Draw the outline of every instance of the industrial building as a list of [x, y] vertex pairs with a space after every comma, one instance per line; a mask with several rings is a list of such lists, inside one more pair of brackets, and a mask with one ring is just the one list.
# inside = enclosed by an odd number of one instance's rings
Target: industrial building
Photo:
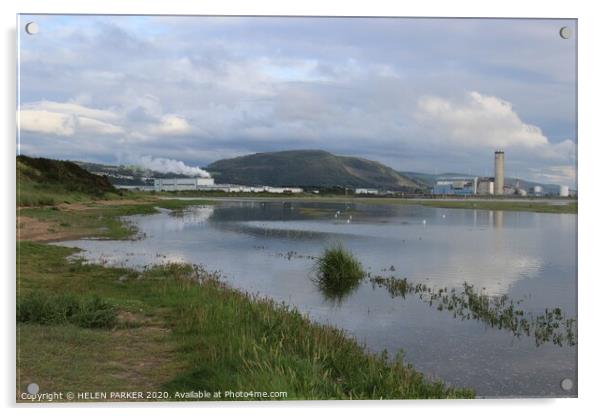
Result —
[[362, 194], [365, 195], [378, 195], [379, 192], [378, 189], [370, 188], [356, 188], [355, 190], [355, 194], [358, 195]]
[[174, 191], [197, 190], [200, 188], [210, 187], [214, 185], [214, 178], [209, 178], [195, 177], [193, 178], [186, 177], [182, 178], [160, 178], [154, 179], [154, 191]]
[[167, 191], [211, 191], [234, 192], [240, 192], [259, 193], [263, 192], [272, 193], [290, 193], [294, 194], [303, 192], [303, 188], [291, 187], [252, 186], [228, 184], [215, 184], [214, 178], [200, 178], [202, 177], [190, 178], [186, 177], [184, 178], [158, 178], [154, 179], [154, 187], [151, 189], [158, 192]]
[[530, 193], [531, 195], [539, 197], [540, 196], [544, 196], [544, 192], [543, 187], [539, 185], [535, 185], [530, 189]]
[[478, 179], [477, 192], [477, 194], [482, 195], [493, 195], [494, 193], [494, 178], [492, 177], [483, 177]]
[[458, 195], [460, 196], [473, 195], [477, 193], [478, 177], [444, 177], [438, 179], [433, 189], [433, 194], [438, 195]]
[[569, 187], [565, 185], [561, 185], [560, 187], [559, 194], [560, 197], [569, 197]]

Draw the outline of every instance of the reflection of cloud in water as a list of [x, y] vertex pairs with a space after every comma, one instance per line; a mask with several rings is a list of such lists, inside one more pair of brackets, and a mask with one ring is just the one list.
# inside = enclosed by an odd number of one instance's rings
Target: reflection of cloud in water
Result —
[[438, 287], [461, 287], [464, 282], [473, 285], [479, 290], [485, 288], [488, 295], [499, 295], [507, 293], [514, 283], [520, 280], [537, 276], [542, 266], [541, 261], [537, 258], [516, 253], [490, 253], [486, 251], [469, 254], [456, 252], [440, 261], [424, 265], [424, 277], [431, 276], [430, 281]]
[[152, 234], [178, 231], [182, 231], [187, 228], [201, 225], [208, 221], [213, 214], [215, 208], [212, 206], [198, 206], [188, 208], [182, 213], [173, 213], [163, 212], [157, 215], [140, 217], [137, 221], [146, 234]]
[[[140, 269], [146, 265], [159, 265], [171, 263], [189, 263], [191, 259], [181, 253], [157, 252], [150, 252], [147, 250], [140, 250], [137, 246], [121, 247], [110, 247], [103, 244], [103, 249], [100, 254], [94, 250], [97, 246], [99, 242], [82, 240], [71, 242], [62, 242], [61, 245], [71, 247], [77, 247], [84, 250], [71, 256], [74, 260], [78, 258], [83, 259], [86, 263], [97, 264], [114, 267], [122, 267]], [[107, 242], [100, 242], [102, 244]]]
[[218, 222], [213, 224], [213, 226], [222, 230], [242, 233], [256, 237], [269, 238], [277, 238], [291, 240], [315, 240], [322, 241], [343, 234], [331, 231], [308, 228], [306, 224], [298, 224], [292, 221], [284, 222], [279, 221], [265, 222], [259, 222], [252, 221], [248, 222]]

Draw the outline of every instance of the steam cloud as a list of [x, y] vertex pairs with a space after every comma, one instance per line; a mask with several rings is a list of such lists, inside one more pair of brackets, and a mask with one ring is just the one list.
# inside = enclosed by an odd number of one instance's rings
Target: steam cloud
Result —
[[154, 158], [150, 156], [141, 156], [132, 161], [132, 163], [140, 167], [151, 170], [163, 173], [172, 173], [208, 178], [211, 176], [208, 172], [198, 167], [187, 166], [184, 162], [176, 160], [164, 158]]

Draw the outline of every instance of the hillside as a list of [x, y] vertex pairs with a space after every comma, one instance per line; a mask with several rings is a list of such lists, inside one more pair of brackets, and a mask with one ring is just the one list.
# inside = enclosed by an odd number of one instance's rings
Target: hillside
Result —
[[293, 150], [287, 151], [254, 154], [230, 159], [220, 160], [211, 164], [207, 168], [215, 178], [217, 183], [232, 183], [248, 185], [256, 185], [318, 187], [333, 187], [337, 186], [366, 187], [395, 190], [412, 189], [421, 187], [418, 183], [377, 162], [359, 158], [338, 156], [319, 150]]
[[22, 206], [51, 205], [58, 202], [90, 199], [104, 197], [109, 194], [118, 192], [106, 177], [95, 175], [82, 168], [73, 162], [56, 160], [44, 158], [33, 158], [21, 155], [17, 157], [16, 163], [17, 175], [17, 205]]

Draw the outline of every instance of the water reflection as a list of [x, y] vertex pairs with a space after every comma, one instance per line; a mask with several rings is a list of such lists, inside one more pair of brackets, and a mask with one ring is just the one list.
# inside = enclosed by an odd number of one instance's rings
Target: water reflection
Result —
[[535, 317], [551, 312], [550, 322], [555, 322], [555, 306], [568, 317], [576, 315], [576, 216], [567, 214], [544, 214], [525, 212], [505, 212], [500, 215], [486, 210], [457, 210], [407, 205], [403, 206], [279, 201], [243, 201], [190, 209], [175, 217], [166, 211], [153, 215], [132, 217], [128, 219], [147, 237], [134, 241], [77, 240], [61, 244], [85, 249], [80, 255], [89, 261], [138, 267], [175, 260], [204, 265], [207, 270], [220, 272], [231, 286], [293, 305], [314, 320], [342, 328], [373, 351], [403, 349], [406, 357], [418, 370], [461, 387], [472, 387], [482, 396], [522, 396], [567, 395], [558, 385], [567, 376], [576, 381], [576, 347], [566, 344], [559, 348], [548, 341], [536, 347], [532, 335], [517, 338], [508, 330], [499, 330], [473, 318], [462, 320], [452, 312], [442, 313], [418, 296], [409, 296], [402, 302], [384, 290], [374, 290], [369, 282], [364, 282], [336, 302], [326, 299], [311, 281], [314, 259], [328, 245], [340, 241], [357, 256], [367, 272], [377, 275], [393, 270], [414, 285], [421, 283], [435, 290], [446, 288], [461, 293], [465, 282], [479, 294], [521, 300], [519, 309]]
[[481, 321], [494, 328], [509, 330], [514, 336], [519, 338], [524, 335], [533, 337], [538, 347], [545, 343], [550, 342], [558, 346], [576, 346], [576, 319], [567, 317], [559, 307], [547, 309], [541, 314], [535, 315], [520, 308], [521, 299], [517, 300], [510, 299], [507, 295], [499, 296], [490, 296], [478, 291], [474, 286], [464, 283], [461, 292], [455, 289], [441, 288], [436, 290], [422, 283], [413, 284], [405, 279], [390, 277], [374, 276], [369, 279], [373, 286], [384, 287], [392, 297], [400, 297], [404, 300], [408, 294], [416, 295], [430, 305], [440, 311], [446, 310], [453, 314], [454, 318], [465, 320], [475, 319]]

